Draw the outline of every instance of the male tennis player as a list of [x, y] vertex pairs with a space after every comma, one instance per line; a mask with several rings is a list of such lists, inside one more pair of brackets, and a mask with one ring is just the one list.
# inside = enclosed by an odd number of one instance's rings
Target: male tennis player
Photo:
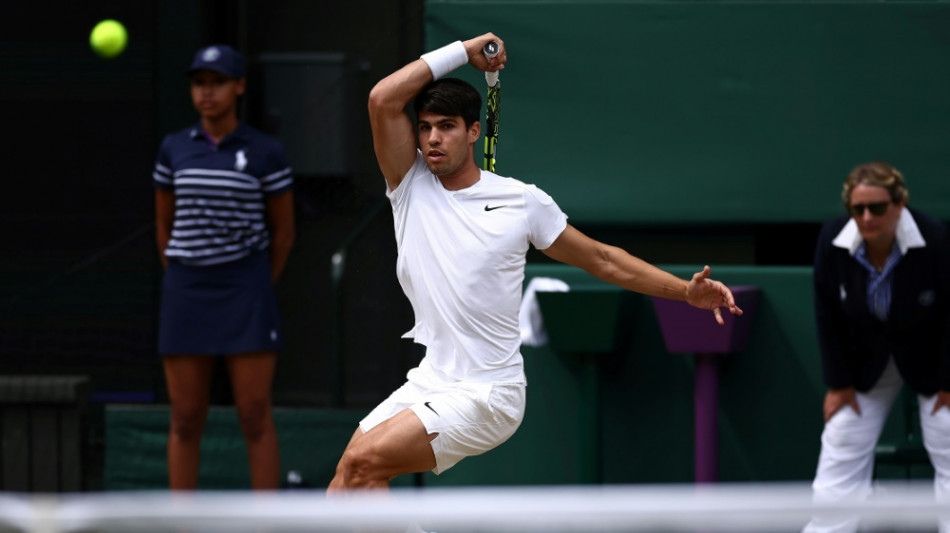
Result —
[[[466, 82], [442, 76], [467, 63], [482, 71], [499, 71], [508, 59], [502, 40], [490, 33], [464, 42], [459, 41], [426, 54], [380, 81], [369, 94], [369, 111], [375, 150], [393, 209], [398, 252], [397, 276], [415, 314], [415, 326], [406, 336], [427, 347], [421, 364], [408, 372], [407, 382], [362, 420], [342, 456], [328, 492], [357, 488], [387, 488], [390, 480], [399, 475], [423, 471], [444, 472], [465, 457], [487, 452], [508, 439], [521, 423], [525, 407], [525, 381], [518, 318], [526, 255], [529, 243], [556, 260], [580, 267], [601, 279], [635, 292], [684, 301], [712, 312], [722, 324], [720, 306], [742, 315], [728, 287], [709, 278], [709, 266], [686, 282], [619, 249], [593, 240], [571, 226], [552, 198], [533, 185], [480, 170], [474, 159], [474, 146], [480, 135], [481, 94]], [[501, 50], [491, 61], [482, 56], [483, 46], [494, 39]], [[413, 98], [417, 119], [415, 126], [404, 109]]]

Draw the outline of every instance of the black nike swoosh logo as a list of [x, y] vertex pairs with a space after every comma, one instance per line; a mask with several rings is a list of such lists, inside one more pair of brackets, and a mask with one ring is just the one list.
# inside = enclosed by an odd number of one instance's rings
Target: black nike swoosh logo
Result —
[[430, 404], [430, 402], [424, 402], [424, 406], [428, 408], [434, 412], [438, 417], [439, 415], [439, 414]]
[[491, 207], [490, 206], [486, 204], [486, 205], [484, 208], [485, 211], [490, 211], [501, 208], [506, 207], [506, 205], [502, 205]]

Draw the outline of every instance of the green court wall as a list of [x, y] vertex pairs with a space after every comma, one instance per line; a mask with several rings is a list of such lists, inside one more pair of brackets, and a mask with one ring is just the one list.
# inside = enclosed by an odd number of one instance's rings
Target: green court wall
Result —
[[[816, 222], [840, 212], [840, 184], [854, 165], [873, 159], [888, 160], [905, 173], [915, 206], [950, 220], [950, 181], [946, 177], [950, 154], [945, 146], [950, 130], [950, 79], [950, 3], [934, 1], [649, 1], [429, 0], [425, 6], [425, 36], [428, 49], [491, 31], [503, 39], [510, 53], [502, 80], [498, 173], [540, 185], [575, 221], [648, 224]], [[466, 66], [452, 73], [482, 88], [486, 85], [477, 70]]]
[[[552, 328], [548, 346], [523, 348], [528, 380], [527, 412], [521, 428], [507, 443], [479, 457], [467, 459], [442, 475], [405, 476], [396, 480], [396, 486], [513, 485], [611, 483], [673, 483], [693, 481], [693, 355], [667, 352], [650, 299], [606, 284], [571, 266], [545, 264], [528, 266], [527, 277], [544, 276], [566, 281], [580, 304], [542, 310]], [[718, 443], [720, 480], [729, 482], [809, 480], [813, 474], [819, 449], [823, 387], [813, 321], [810, 268], [802, 267], [715, 266], [713, 276], [730, 285], [753, 285], [760, 289], [757, 310], [738, 319], [750, 321], [749, 341], [741, 352], [722, 356], [719, 363]], [[113, 490], [161, 488], [167, 485], [164, 454], [168, 422], [167, 406], [109, 406], [106, 411], [105, 489]], [[324, 487], [330, 480], [337, 460], [364, 411], [278, 408], [274, 414], [281, 445], [283, 469], [299, 471], [313, 488]], [[207, 489], [248, 488], [246, 454], [233, 408], [213, 408], [203, 442], [200, 486]], [[904, 426], [903, 409], [894, 409], [882, 440], [899, 442]], [[903, 465], [889, 465], [879, 471], [882, 477], [901, 477], [907, 474]], [[664, 268], [686, 279], [695, 268], [672, 264]]]

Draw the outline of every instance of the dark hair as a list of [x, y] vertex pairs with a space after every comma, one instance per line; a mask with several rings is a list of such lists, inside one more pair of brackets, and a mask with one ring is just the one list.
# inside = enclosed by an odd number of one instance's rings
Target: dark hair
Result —
[[479, 121], [482, 103], [480, 94], [471, 84], [456, 78], [444, 78], [432, 82], [424, 88], [416, 97], [414, 101], [414, 109], [417, 116], [422, 112], [430, 112], [446, 116], [461, 116], [467, 129]]

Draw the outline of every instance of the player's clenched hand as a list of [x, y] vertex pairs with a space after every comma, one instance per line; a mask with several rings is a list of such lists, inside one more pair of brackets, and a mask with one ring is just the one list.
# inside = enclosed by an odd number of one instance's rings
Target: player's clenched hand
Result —
[[738, 316], [742, 315], [742, 311], [735, 303], [732, 292], [722, 283], [708, 278], [712, 269], [707, 265], [703, 270], [694, 274], [687, 286], [686, 301], [697, 308], [712, 310], [716, 320], [720, 325], [724, 324], [720, 308], [725, 307], [733, 314]]
[[[463, 43], [469, 59], [469, 63], [476, 68], [482, 71], [491, 72], [495, 72], [503, 69], [507, 59], [506, 49], [503, 41], [492, 33], [489, 32], [481, 36], [470, 39]], [[493, 40], [499, 45], [499, 51], [497, 55], [490, 59], [486, 58], [483, 52], [484, 46]]]

